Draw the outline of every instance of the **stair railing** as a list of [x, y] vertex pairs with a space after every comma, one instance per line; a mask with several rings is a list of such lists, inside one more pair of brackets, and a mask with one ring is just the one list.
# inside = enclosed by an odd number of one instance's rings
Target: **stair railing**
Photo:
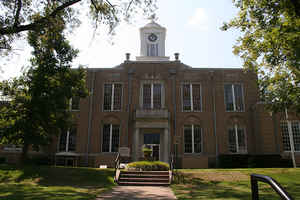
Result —
[[118, 182], [119, 177], [120, 173], [120, 153], [118, 153], [115, 160], [115, 174], [114, 181], [117, 182]]
[[263, 183], [268, 183], [277, 193], [281, 198], [283, 200], [293, 200], [293, 199], [283, 187], [273, 179], [271, 177], [263, 175], [257, 174], [251, 174], [251, 186], [252, 196], [252, 200], [259, 200], [258, 183], [258, 181], [265, 182]]
[[173, 179], [174, 173], [173, 169], [174, 171], [174, 155], [172, 154], [170, 154], [169, 164], [170, 170], [171, 171], [170, 174], [169, 178], [170, 182], [171, 183]]

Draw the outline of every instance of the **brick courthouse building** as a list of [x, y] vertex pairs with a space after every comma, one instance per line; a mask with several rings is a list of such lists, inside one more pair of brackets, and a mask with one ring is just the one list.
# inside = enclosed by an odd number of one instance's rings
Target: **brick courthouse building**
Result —
[[[87, 70], [87, 85], [91, 94], [88, 98], [80, 100], [78, 105], [74, 99], [72, 108], [75, 116], [74, 128], [60, 136], [52, 148], [56, 155], [56, 159], [75, 158], [78, 165], [88, 165], [94, 167], [101, 165], [112, 166], [118, 151], [119, 147], [128, 147], [130, 151], [130, 160], [141, 160], [143, 156], [142, 149], [145, 145], [152, 148], [154, 159], [168, 162], [171, 154], [176, 154], [178, 159], [178, 166], [185, 168], [206, 168], [215, 166], [217, 157], [222, 154], [276, 154], [289, 157], [289, 141], [286, 123], [281, 115], [272, 115], [264, 109], [264, 104], [259, 102], [256, 74], [242, 69], [232, 68], [194, 68], [179, 61], [179, 54], [175, 54], [175, 59], [171, 60], [165, 56], [165, 45], [166, 29], [153, 21], [140, 29], [141, 49], [140, 55], [133, 61], [128, 53], [124, 62], [113, 68], [91, 68]], [[299, 120], [294, 116], [292, 123], [296, 151], [300, 152], [300, 141]], [[298, 164], [300, 160], [300, 156], [296, 156]]]

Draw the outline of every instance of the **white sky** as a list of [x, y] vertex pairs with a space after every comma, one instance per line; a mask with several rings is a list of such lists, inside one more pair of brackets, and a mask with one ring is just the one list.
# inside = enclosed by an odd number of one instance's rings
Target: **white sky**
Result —
[[[156, 16], [158, 18], [157, 23], [167, 28], [166, 45], [166, 56], [170, 56], [171, 60], [174, 60], [174, 53], [180, 52], [180, 60], [184, 63], [193, 67], [212, 67], [216, 68], [231, 67], [242, 67], [241, 59], [232, 53], [232, 47], [235, 43], [236, 38], [239, 36], [239, 32], [230, 30], [226, 32], [221, 31], [220, 28], [224, 22], [234, 17], [237, 12], [232, 3], [232, 0], [167, 0], [158, 0], [158, 8]], [[100, 26], [100, 35], [96, 35], [93, 40], [93, 30], [88, 22], [83, 21], [80, 27], [73, 34], [70, 39], [72, 45], [80, 50], [79, 56], [74, 63], [74, 67], [80, 64], [90, 68], [97, 67], [113, 67], [121, 63], [125, 60], [125, 53], [131, 53], [132, 60], [139, 56], [140, 46], [139, 29], [150, 21], [142, 16], [131, 24], [122, 23], [116, 30], [116, 35], [112, 38], [108, 36], [105, 26]], [[0, 68], [4, 72], [0, 73], [0, 80], [20, 75], [21, 68], [28, 65], [28, 61], [30, 57], [30, 48], [21, 41], [18, 46], [19, 50], [9, 61], [5, 58], [1, 58], [0, 63]]]

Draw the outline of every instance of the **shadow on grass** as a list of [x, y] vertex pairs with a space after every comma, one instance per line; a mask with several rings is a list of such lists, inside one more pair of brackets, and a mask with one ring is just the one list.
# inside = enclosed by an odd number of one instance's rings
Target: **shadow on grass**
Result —
[[27, 179], [36, 179], [37, 183], [42, 186], [63, 186], [82, 187], [87, 188], [95, 186], [99, 186], [112, 185], [113, 181], [114, 171], [109, 169], [104, 170], [89, 168], [78, 168], [66, 167], [36, 166], [27, 166], [20, 169], [23, 173], [16, 180], [18, 183]]
[[84, 192], [80, 192], [75, 190], [71, 188], [50, 188], [38, 187], [33, 185], [21, 184], [7, 184], [5, 185], [0, 185], [0, 199], [11, 200], [19, 200], [23, 199], [30, 200], [64, 200], [90, 200], [95, 198], [95, 195]]
[[0, 199], [10, 200], [21, 199], [31, 200], [36, 199], [47, 199], [52, 200], [56, 199], [73, 200], [90, 200], [95, 198], [100, 193], [110, 189], [115, 185], [113, 179], [114, 171], [109, 169], [102, 170], [90, 168], [81, 168], [41, 166], [25, 166], [21, 168], [14, 166], [4, 165], [0, 165]]
[[[251, 200], [251, 193], [250, 176], [248, 181], [210, 181], [204, 180], [200, 178], [196, 178], [181, 174], [177, 180], [175, 179], [175, 183], [171, 186], [176, 195], [178, 199], [207, 199], [240, 200]], [[264, 183], [259, 183], [260, 200], [280, 199], [276, 192], [268, 185]], [[300, 184], [291, 182], [283, 182], [283, 187], [286, 188], [290, 195], [292, 195], [295, 199], [300, 196]]]

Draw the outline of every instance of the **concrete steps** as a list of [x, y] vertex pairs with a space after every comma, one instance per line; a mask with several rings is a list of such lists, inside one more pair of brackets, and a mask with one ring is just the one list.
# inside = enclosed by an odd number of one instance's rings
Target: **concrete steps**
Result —
[[168, 171], [121, 171], [117, 183], [120, 185], [131, 185], [150, 186], [166, 186], [170, 185], [170, 172]]

